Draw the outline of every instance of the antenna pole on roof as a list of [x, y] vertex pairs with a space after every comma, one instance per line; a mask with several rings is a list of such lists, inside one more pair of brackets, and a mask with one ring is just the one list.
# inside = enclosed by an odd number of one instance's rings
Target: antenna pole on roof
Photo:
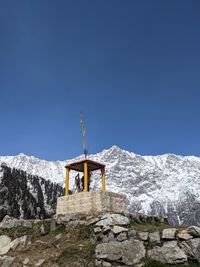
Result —
[[80, 113], [80, 121], [82, 132], [82, 141], [83, 147], [85, 158], [86, 159], [87, 159], [88, 151], [88, 147], [86, 143], [85, 136], [85, 127], [84, 122], [83, 115], [84, 114]]

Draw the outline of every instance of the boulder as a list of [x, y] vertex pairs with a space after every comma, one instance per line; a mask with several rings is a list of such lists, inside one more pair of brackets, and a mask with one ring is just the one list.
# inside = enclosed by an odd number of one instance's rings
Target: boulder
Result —
[[192, 239], [182, 242], [181, 245], [186, 254], [189, 258], [197, 260], [199, 263], [200, 261], [200, 238], [194, 238], [196, 239]]
[[196, 226], [190, 226], [190, 228], [189, 226], [187, 230], [188, 234], [189, 234], [194, 237], [200, 237], [200, 227]]
[[148, 239], [148, 237], [149, 233], [147, 232], [138, 232], [137, 234], [138, 238], [144, 241], [147, 241]]
[[160, 234], [157, 230], [157, 232], [153, 232], [149, 233], [149, 241], [151, 242], [160, 243]]
[[133, 239], [131, 240], [127, 240], [121, 243], [122, 245], [122, 260], [120, 261], [126, 265], [132, 265], [136, 264], [140, 262], [142, 258], [144, 258], [146, 253], [145, 246], [144, 248], [143, 242], [142, 242], [138, 240], [133, 240]]
[[114, 226], [112, 230], [114, 234], [118, 234], [122, 232], [128, 232], [128, 229], [124, 227], [118, 226]]
[[3, 255], [7, 253], [10, 249], [11, 240], [8, 236], [2, 235], [0, 237], [0, 255]]
[[130, 223], [128, 218], [127, 217], [120, 214], [108, 214], [110, 213], [103, 215], [100, 220], [100, 221], [97, 222], [96, 225], [97, 226], [105, 227], [114, 225], [118, 225], [125, 226], [130, 224], [128, 223]]
[[116, 261], [120, 260], [121, 257], [122, 259], [122, 253], [121, 244], [120, 242], [112, 241], [108, 243], [98, 244], [96, 248], [96, 258], [100, 260], [101, 259], [103, 259], [111, 261]]
[[163, 263], [174, 264], [184, 263], [187, 262], [187, 256], [184, 251], [179, 248], [177, 244], [177, 241], [169, 241], [165, 243], [164, 243], [162, 247], [157, 246], [147, 252], [149, 253], [147, 254], [150, 259]]
[[0, 224], [0, 228], [5, 229], [9, 229], [15, 227], [15, 225], [16, 219], [11, 217], [7, 215], [3, 218], [3, 219]]
[[165, 240], [174, 240], [175, 238], [176, 233], [177, 229], [175, 228], [166, 228], [168, 229], [164, 229], [162, 233], [162, 239]]
[[122, 263], [129, 266], [132, 265], [139, 263], [141, 259], [145, 257], [145, 252], [146, 254], [145, 248], [142, 242], [138, 240], [135, 240], [131, 239], [133, 240], [128, 240], [121, 242], [112, 241], [112, 242], [97, 245], [96, 250], [96, 256], [98, 260], [103, 260], [113, 262], [111, 261]]
[[193, 238], [193, 236], [188, 233], [187, 230], [182, 230], [181, 232], [177, 234], [178, 239], [181, 240], [188, 240]]

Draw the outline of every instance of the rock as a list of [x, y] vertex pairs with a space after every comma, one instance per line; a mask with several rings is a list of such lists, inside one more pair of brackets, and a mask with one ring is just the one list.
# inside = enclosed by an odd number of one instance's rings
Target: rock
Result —
[[149, 233], [147, 232], [138, 232], [137, 234], [139, 239], [144, 240], [142, 241], [147, 241], [148, 239], [148, 237]]
[[96, 250], [96, 256], [98, 260], [115, 261], [120, 262], [127, 265], [131, 265], [139, 263], [141, 259], [145, 257], [145, 248], [142, 242], [137, 240], [125, 240], [127, 241], [119, 242], [113, 241], [109, 243], [106, 243], [97, 245]]
[[189, 234], [194, 237], [200, 237], [200, 227], [194, 226], [190, 226], [190, 228], [189, 226], [187, 230], [188, 234]]
[[116, 239], [117, 239], [117, 241], [121, 242], [125, 240], [127, 240], [127, 234], [124, 232], [123, 232], [119, 234]]
[[15, 259], [15, 257], [8, 256], [4, 256], [2, 259], [2, 263], [1, 267], [10, 267], [11, 266]]
[[102, 231], [101, 227], [95, 227], [94, 229], [94, 233], [100, 233]]
[[11, 239], [8, 237], [4, 235], [1, 235], [0, 238], [0, 255], [3, 255], [7, 253], [10, 249]]
[[101, 219], [99, 218], [93, 218], [89, 220], [87, 224], [87, 225], [91, 225], [96, 223]]
[[175, 239], [175, 235], [177, 230], [176, 228], [166, 228], [168, 229], [164, 229], [162, 233], [162, 239], [165, 240], [174, 240]]
[[160, 241], [160, 233], [158, 232], [152, 232], [150, 233], [149, 234], [149, 240], [150, 242], [154, 242], [159, 243]]
[[109, 232], [107, 236], [108, 238], [108, 242], [114, 241], [115, 239], [113, 232]]
[[126, 217], [122, 215], [118, 214], [112, 214], [112, 216], [111, 216], [113, 220], [113, 224], [116, 225], [120, 225], [125, 226], [130, 224], [129, 219]]
[[24, 227], [28, 228], [32, 228], [33, 226], [33, 221], [29, 220], [24, 220], [23, 225]]
[[199, 263], [200, 261], [200, 238], [194, 238], [196, 239], [192, 239], [182, 242], [181, 245], [186, 254], [189, 258], [197, 260]]
[[183, 240], [188, 240], [193, 238], [193, 236], [188, 233], [187, 230], [182, 230], [181, 232], [177, 234], [178, 239]]
[[137, 231], [135, 230], [130, 230], [128, 233], [128, 237], [131, 238], [135, 238], [137, 235]]
[[95, 225], [100, 227], [104, 227], [104, 228], [108, 226], [112, 225], [112, 219], [111, 218], [107, 218], [102, 220], [101, 220], [96, 223]]
[[10, 244], [10, 249], [15, 250], [18, 246], [23, 247], [25, 246], [27, 238], [26, 234], [25, 236], [20, 237], [13, 240]]
[[118, 234], [122, 232], [128, 232], [128, 229], [120, 226], [114, 226], [112, 230], [114, 234]]
[[115, 261], [119, 260], [122, 256], [121, 245], [121, 243], [114, 241], [112, 241], [108, 243], [98, 244], [96, 248], [96, 258], [100, 260], [101, 259], [103, 259], [111, 261]]
[[102, 266], [107, 267], [113, 266], [111, 264], [111, 263], [103, 261], [102, 262]]
[[11, 217], [7, 215], [3, 218], [3, 219], [0, 224], [0, 228], [5, 229], [9, 229], [15, 227], [15, 225], [16, 219]]
[[45, 261], [45, 259], [40, 259], [35, 265], [36, 267], [37, 265], [37, 267], [42, 265]]
[[133, 240], [133, 239], [131, 240], [127, 240], [121, 243], [122, 245], [122, 263], [124, 263], [126, 265], [132, 265], [136, 264], [140, 262], [142, 258], [144, 258], [146, 253], [145, 246], [144, 248], [143, 242], [142, 242], [138, 240]]
[[30, 262], [29, 258], [25, 258], [23, 262], [21, 262], [25, 265], [26, 265]]
[[102, 219], [96, 223], [96, 226], [101, 226], [103, 227], [115, 225], [120, 225], [125, 226], [129, 224], [130, 223], [128, 218], [120, 214], [109, 214], [109, 213], [104, 215], [100, 218]]
[[70, 213], [72, 214], [67, 214], [63, 216], [59, 216], [57, 219], [57, 223], [60, 224], [65, 224], [70, 222], [71, 221], [79, 220], [86, 217], [84, 216], [86, 215], [79, 213]]
[[148, 257], [153, 260], [163, 263], [174, 264], [184, 263], [187, 262], [187, 257], [184, 251], [179, 248], [177, 244], [177, 241], [169, 241], [165, 243], [164, 243], [162, 247], [157, 247], [159, 246], [154, 247], [153, 249], [148, 251]]

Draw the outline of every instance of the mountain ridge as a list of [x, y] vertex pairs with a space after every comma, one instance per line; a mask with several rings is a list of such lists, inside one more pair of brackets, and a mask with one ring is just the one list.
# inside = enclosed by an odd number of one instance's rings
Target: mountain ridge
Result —
[[[90, 159], [106, 164], [107, 190], [126, 194], [129, 202], [129, 207], [131, 211], [160, 216], [169, 217], [173, 224], [177, 224], [200, 223], [200, 158], [193, 156], [182, 156], [169, 153], [155, 156], [143, 156], [121, 149], [115, 145], [96, 154], [89, 155]], [[37, 175], [57, 183], [64, 184], [65, 176], [65, 164], [82, 159], [83, 155], [77, 157], [66, 161], [51, 161], [41, 160], [33, 156], [28, 156], [22, 153], [15, 156], [8, 156], [0, 157], [0, 164], [4, 162], [10, 167], [23, 170], [32, 175]], [[101, 184], [100, 173], [97, 172], [92, 178], [91, 189], [101, 190]], [[74, 176], [74, 172], [71, 172], [70, 181], [70, 189], [75, 192]]]

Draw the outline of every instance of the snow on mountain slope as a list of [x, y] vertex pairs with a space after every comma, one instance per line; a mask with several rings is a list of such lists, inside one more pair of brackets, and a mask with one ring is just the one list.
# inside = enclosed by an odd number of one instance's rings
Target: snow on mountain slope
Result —
[[[175, 224], [182, 224], [200, 223], [200, 158], [192, 156], [177, 156], [173, 154], [166, 154], [158, 156], [141, 156], [121, 149], [115, 146], [94, 155], [90, 155], [89, 158], [100, 162], [106, 164], [107, 190], [116, 192], [125, 193], [128, 197], [130, 208], [133, 211], [169, 217], [171, 222]], [[64, 183], [65, 171], [64, 167], [66, 162], [56, 161], [57, 162], [41, 160], [34, 157], [29, 157], [23, 154], [20, 154], [16, 156], [0, 157], [0, 163], [4, 162], [9, 166], [21, 169], [31, 174], [40, 176], [55, 182]], [[92, 188], [101, 189], [101, 181], [100, 174], [98, 173], [93, 175], [92, 184]], [[70, 183], [70, 187], [74, 190], [74, 181], [72, 172]], [[70, 162], [82, 158], [82, 156], [75, 159], [67, 161]]]

